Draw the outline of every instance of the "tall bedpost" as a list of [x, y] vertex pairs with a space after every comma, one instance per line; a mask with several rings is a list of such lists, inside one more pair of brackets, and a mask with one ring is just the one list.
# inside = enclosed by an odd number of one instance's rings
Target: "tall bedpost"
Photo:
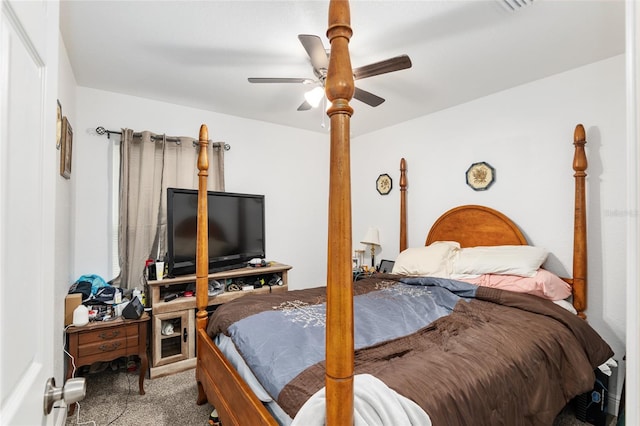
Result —
[[329, 66], [326, 80], [325, 91], [331, 105], [327, 112], [330, 118], [331, 134], [330, 151], [329, 214], [327, 286], [326, 369], [325, 379], [327, 401], [326, 408], [326, 425], [353, 425], [353, 391], [354, 349], [353, 300], [351, 254], [352, 244], [350, 162], [350, 120], [353, 110], [349, 103], [353, 96], [355, 88], [348, 47], [351, 35], [349, 2], [342, 0], [331, 0], [329, 7], [329, 15], [327, 35], [331, 45]]
[[200, 128], [199, 137], [199, 151], [197, 163], [198, 169], [198, 195], [196, 261], [196, 304], [198, 310], [196, 314], [196, 330], [205, 329], [207, 325], [207, 313], [206, 309], [208, 302], [208, 218], [207, 191], [208, 163], [207, 149], [208, 145], [208, 129], [206, 125], [202, 124]]
[[406, 162], [405, 158], [402, 158], [400, 164], [400, 239], [399, 250], [400, 252], [404, 251], [407, 247], [407, 223], [406, 200], [407, 181], [406, 174]]
[[586, 140], [584, 128], [582, 124], [578, 124], [575, 129], [574, 134], [574, 143], [575, 149], [574, 154], [573, 165], [575, 181], [574, 237], [573, 278], [573, 304], [581, 318], [586, 318], [585, 311], [587, 306], [586, 299], [587, 263], [587, 247], [585, 183], [587, 164], [585, 149]]

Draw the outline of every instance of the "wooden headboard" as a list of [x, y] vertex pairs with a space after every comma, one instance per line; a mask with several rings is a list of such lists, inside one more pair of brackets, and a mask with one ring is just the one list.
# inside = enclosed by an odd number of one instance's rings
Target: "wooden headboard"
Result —
[[428, 245], [436, 241], [457, 241], [463, 247], [509, 245], [528, 245], [526, 239], [516, 224], [503, 214], [490, 208], [478, 205], [466, 205], [451, 209], [438, 218], [429, 232], [425, 244]]

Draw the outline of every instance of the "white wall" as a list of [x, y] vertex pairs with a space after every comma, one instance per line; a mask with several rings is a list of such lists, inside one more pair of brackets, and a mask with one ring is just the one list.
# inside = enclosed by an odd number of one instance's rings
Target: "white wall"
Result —
[[[581, 122], [586, 128], [589, 166], [587, 170], [588, 258], [588, 320], [613, 348], [619, 360], [624, 355], [625, 327], [626, 210], [625, 97], [624, 57], [622, 55], [496, 94], [357, 138], [352, 145], [354, 207], [353, 212], [354, 241], [359, 241], [369, 225], [380, 227], [382, 250], [377, 259], [394, 259], [398, 252], [399, 230], [399, 160], [405, 156], [408, 166], [408, 246], [423, 245], [430, 225], [444, 211], [459, 204], [482, 204], [498, 209], [514, 220], [526, 234], [532, 244], [545, 247], [553, 254], [547, 264], [548, 268], [564, 276], [571, 276], [574, 189], [572, 164], [574, 126]], [[473, 162], [486, 161], [496, 169], [496, 181], [489, 190], [476, 192], [465, 184], [465, 172]], [[380, 173], [389, 173], [393, 178], [394, 189], [388, 196], [380, 196], [375, 190], [375, 180]], [[620, 395], [619, 386], [612, 391]]]
[[111, 151], [113, 142], [94, 132], [99, 125], [111, 130], [131, 128], [137, 131], [148, 130], [173, 136], [189, 136], [197, 138], [200, 125], [207, 124], [210, 138], [215, 141], [223, 141], [231, 145], [231, 150], [225, 153], [226, 191], [264, 194], [266, 201], [266, 258], [293, 265], [289, 276], [291, 288], [318, 286], [325, 282], [328, 185], [328, 143], [325, 135], [210, 112], [166, 103], [86, 88], [78, 87], [77, 92], [78, 115], [74, 140], [74, 158], [73, 173], [76, 179], [75, 230], [73, 271], [75, 276], [94, 273], [109, 279], [110, 232], [109, 197], [111, 177]]

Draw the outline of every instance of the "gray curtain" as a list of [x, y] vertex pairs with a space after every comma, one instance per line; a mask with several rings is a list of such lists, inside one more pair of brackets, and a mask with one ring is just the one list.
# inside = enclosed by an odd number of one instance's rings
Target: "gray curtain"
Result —
[[[120, 273], [113, 283], [124, 289], [144, 288], [144, 266], [147, 259], [163, 258], [167, 250], [166, 233], [166, 188], [171, 187], [197, 189], [198, 182], [197, 157], [200, 148], [193, 145], [194, 139], [186, 137], [171, 137], [148, 132], [135, 133], [130, 129], [122, 129], [120, 152], [121, 159], [120, 166], [119, 233], [118, 239], [120, 268]], [[208, 190], [224, 191], [224, 143], [210, 143], [208, 147], [209, 163]]]

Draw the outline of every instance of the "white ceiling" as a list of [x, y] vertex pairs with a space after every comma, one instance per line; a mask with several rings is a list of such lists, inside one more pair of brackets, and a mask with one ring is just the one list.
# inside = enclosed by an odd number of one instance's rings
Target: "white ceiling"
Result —
[[[61, 5], [61, 31], [78, 85], [152, 99], [324, 133], [322, 110], [296, 111], [309, 87], [302, 84], [249, 84], [247, 77], [314, 77], [307, 54], [297, 38], [298, 34], [318, 34], [329, 48], [326, 36], [328, 1], [63, 1]], [[352, 135], [357, 136], [612, 56], [624, 53], [624, 0], [505, 0], [391, 1], [357, 0], [351, 2], [351, 22], [354, 33], [350, 45], [352, 64], [355, 68], [402, 54], [409, 54], [413, 68], [356, 81], [357, 86], [384, 98], [386, 102], [374, 108], [353, 99]], [[503, 1], [529, 3], [512, 12]]]

